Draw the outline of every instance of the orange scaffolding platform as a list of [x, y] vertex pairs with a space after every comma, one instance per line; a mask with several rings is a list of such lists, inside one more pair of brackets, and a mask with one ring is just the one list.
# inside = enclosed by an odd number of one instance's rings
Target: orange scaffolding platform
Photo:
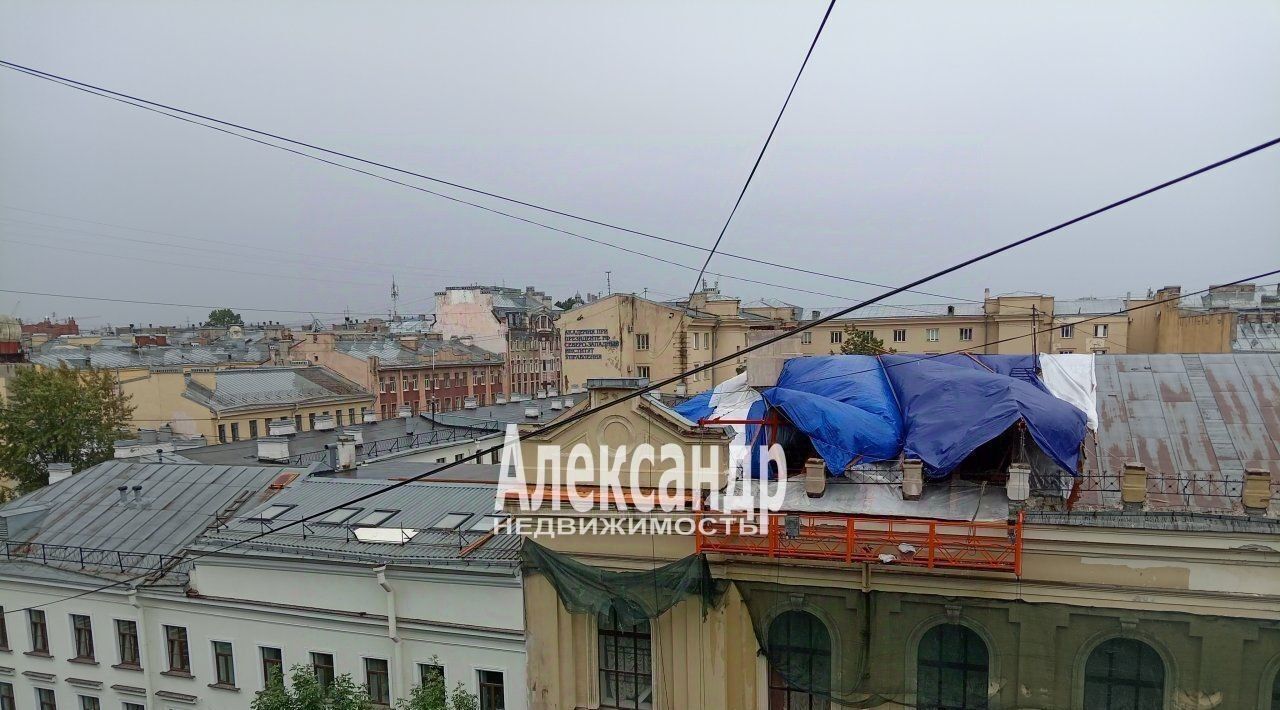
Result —
[[1023, 519], [1021, 512], [1015, 522], [977, 522], [903, 518], [883, 518], [821, 513], [770, 513], [764, 530], [757, 534], [743, 534], [740, 523], [745, 519], [704, 513], [697, 526], [697, 549], [701, 552], [783, 559], [806, 559], [885, 564], [918, 567], [963, 569], [1021, 573]]

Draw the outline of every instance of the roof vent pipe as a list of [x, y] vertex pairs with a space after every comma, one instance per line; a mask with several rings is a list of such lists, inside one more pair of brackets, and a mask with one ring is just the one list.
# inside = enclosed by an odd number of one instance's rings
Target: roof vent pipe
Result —
[[127, 496], [128, 486], [122, 485], [117, 488], [120, 503], [127, 503], [128, 500]]
[[142, 502], [142, 485], [132, 485], [133, 499], [134, 501], [140, 503]]

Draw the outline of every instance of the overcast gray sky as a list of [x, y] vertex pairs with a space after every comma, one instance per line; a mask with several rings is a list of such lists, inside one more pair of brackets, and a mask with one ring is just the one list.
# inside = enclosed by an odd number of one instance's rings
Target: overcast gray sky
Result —
[[[825, 2], [203, 2], [4, 2], [0, 3], [0, 56], [8, 60], [497, 192], [709, 247], [741, 187], [825, 8]], [[993, 246], [1020, 237], [1280, 134], [1280, 4], [1273, 0], [1120, 2], [840, 1], [722, 249], [884, 283], [901, 283]], [[615, 289], [665, 297], [689, 290], [694, 274], [0, 69], [0, 282], [5, 288], [131, 299], [320, 311], [386, 311], [393, 269], [408, 311], [430, 310], [432, 292], [446, 285], [476, 282], [537, 285], [558, 296], [603, 289], [608, 269]], [[1280, 147], [1252, 157], [932, 284], [927, 289], [968, 298], [1025, 289], [1066, 296], [1118, 295], [1176, 283], [1188, 290], [1280, 266]], [[201, 320], [208, 311], [0, 294], [0, 310], [31, 318], [54, 312], [79, 316], [85, 325]], [[710, 269], [858, 299], [874, 289], [716, 257]], [[511, 207], [523, 215], [697, 267], [703, 253]], [[836, 299], [721, 279], [722, 290], [745, 297], [773, 296], [806, 306], [835, 305]], [[245, 312], [246, 319], [301, 320], [306, 316]]]

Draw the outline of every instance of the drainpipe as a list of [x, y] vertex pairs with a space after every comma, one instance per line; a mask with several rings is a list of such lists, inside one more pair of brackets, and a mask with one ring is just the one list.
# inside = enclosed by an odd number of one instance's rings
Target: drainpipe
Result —
[[146, 616], [145, 609], [140, 600], [137, 587], [131, 587], [128, 596], [129, 604], [136, 610], [137, 628], [138, 654], [143, 671], [143, 680], [147, 698], [152, 699], [154, 690], [153, 672], [160, 659], [152, 659], [148, 651], [149, 626]]
[[404, 673], [401, 641], [398, 630], [398, 621], [396, 606], [395, 590], [389, 583], [386, 576], [386, 564], [374, 568], [378, 585], [383, 589], [386, 595], [387, 633], [388, 637], [392, 642], [392, 666], [391, 677], [396, 678], [396, 684], [392, 689], [393, 694], [400, 693], [402, 698], [407, 696], [407, 691], [410, 686]]

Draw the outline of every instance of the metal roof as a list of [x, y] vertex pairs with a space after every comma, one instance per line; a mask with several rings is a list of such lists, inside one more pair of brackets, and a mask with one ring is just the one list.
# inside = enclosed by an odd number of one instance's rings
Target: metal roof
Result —
[[[108, 461], [77, 473], [70, 478], [41, 489], [0, 507], [0, 512], [12, 512], [26, 508], [43, 508], [45, 512], [30, 528], [10, 541], [154, 555], [174, 555], [237, 501], [251, 506], [273, 480], [290, 469], [279, 467], [163, 464], [148, 464], [129, 461]], [[132, 486], [141, 485], [141, 503], [134, 501]], [[120, 501], [119, 486], [129, 487], [125, 501]]]
[[211, 391], [194, 380], [189, 380], [183, 396], [216, 411], [265, 404], [298, 404], [335, 399], [361, 399], [372, 400], [372, 396], [356, 384], [322, 367], [266, 367], [215, 371], [216, 385]]
[[1232, 342], [1232, 350], [1236, 352], [1280, 352], [1280, 323], [1274, 322], [1260, 322], [1248, 321], [1243, 317], [1238, 317], [1235, 337]]
[[[861, 308], [842, 318], [848, 319], [909, 318], [963, 316], [984, 316], [984, 308], [982, 303], [936, 303], [934, 304], [915, 304], [903, 305], [875, 304]], [[806, 318], [811, 320], [825, 317], [845, 309], [848, 306], [833, 306], [806, 310], [804, 314]], [[815, 311], [818, 315], [814, 316]]]
[[[339, 559], [399, 564], [485, 563], [515, 566], [520, 539], [517, 535], [493, 535], [470, 530], [483, 516], [494, 515], [496, 486], [430, 482], [407, 484], [352, 506], [360, 511], [341, 524], [325, 525], [313, 521], [273, 533], [270, 527], [301, 519], [367, 494], [387, 489], [386, 481], [312, 477], [298, 480], [267, 502], [244, 509], [222, 528], [204, 534], [191, 549], [214, 549], [235, 541], [243, 540], [266, 531], [268, 535], [228, 550], [238, 554], [275, 554], [316, 559]], [[416, 534], [405, 544], [357, 541], [350, 526], [362, 516], [376, 510], [396, 511], [379, 527], [417, 530]], [[456, 530], [435, 530], [430, 527], [452, 512], [468, 516]], [[272, 521], [255, 520], [254, 516], [273, 505], [294, 506]]]
[[[584, 392], [571, 395], [565, 394], [558, 397], [524, 400], [505, 404], [442, 412], [426, 416], [445, 426], [478, 427], [499, 431], [504, 430], [506, 424], [533, 424], [550, 422], [568, 411], [570, 407], [588, 398]], [[538, 417], [529, 417], [524, 414], [526, 405], [538, 406], [540, 413]], [[563, 400], [563, 408], [559, 410], [550, 409], [550, 401], [555, 399]]]
[[1095, 358], [1100, 423], [1096, 441], [1086, 441], [1087, 460], [1080, 504], [1085, 509], [1120, 509], [1119, 485], [1124, 463], [1136, 461], [1148, 467], [1147, 511], [1242, 514], [1241, 491], [1246, 467], [1271, 471], [1273, 499], [1280, 490], [1280, 355], [1254, 354], [1154, 355], [1108, 355]]
[[142, 346], [114, 345], [105, 340], [100, 345], [78, 346], [50, 341], [39, 347], [30, 356], [30, 361], [49, 367], [57, 367], [63, 363], [72, 368], [90, 366], [98, 368], [173, 367], [185, 365], [215, 365], [229, 363], [263, 363], [271, 357], [267, 342], [248, 344], [206, 346], [202, 345]]
[[1123, 311], [1127, 308], [1125, 298], [1083, 298], [1081, 299], [1055, 299], [1053, 316], [1110, 314]]

